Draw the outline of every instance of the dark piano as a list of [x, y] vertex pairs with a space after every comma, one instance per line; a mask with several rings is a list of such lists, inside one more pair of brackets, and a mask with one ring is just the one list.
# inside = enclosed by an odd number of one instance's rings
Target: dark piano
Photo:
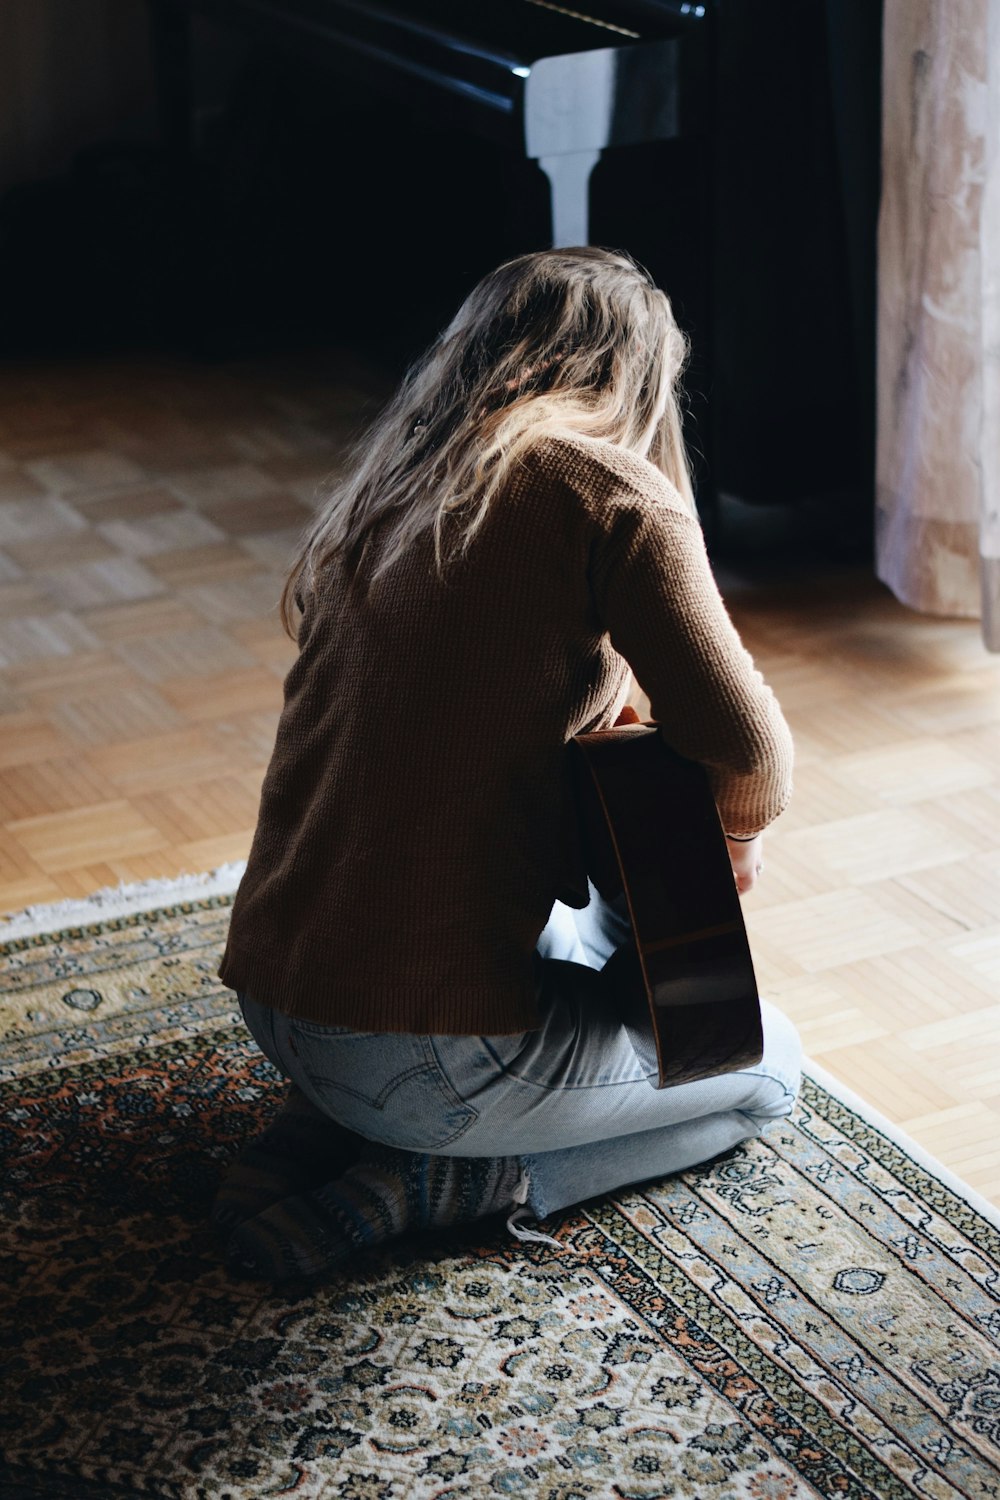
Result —
[[[183, 25], [190, 9], [238, 26], [261, 41], [339, 71], [480, 134], [513, 146], [541, 166], [550, 183], [554, 245], [589, 242], [588, 186], [591, 172], [605, 148], [667, 140], [701, 131], [706, 121], [707, 5], [681, 0], [544, 0], [419, 0], [415, 3], [369, 4], [361, 0], [154, 0], [164, 92], [183, 92]], [[183, 130], [182, 106], [173, 113]]]
[[[447, 140], [461, 144], [466, 164], [480, 141], [484, 175], [537, 161], [550, 183], [551, 227], [535, 216], [535, 171], [516, 178], [525, 232], [502, 244], [506, 253], [554, 244], [599, 241], [632, 249], [665, 287], [693, 341], [691, 426], [700, 497], [728, 494], [763, 504], [830, 495], [866, 539], [871, 515], [874, 432], [875, 231], [879, 186], [881, 0], [406, 0], [150, 0], [165, 134], [183, 155], [190, 122], [189, 31], [193, 12], [248, 42], [251, 52], [300, 73], [306, 93], [339, 76], [345, 104], [330, 144], [337, 182], [354, 154], [378, 167], [359, 101], [385, 100], [379, 150], [405, 156], [413, 133], [434, 130], [435, 167], [448, 175]], [[412, 198], [400, 229], [429, 260], [445, 241], [446, 230]], [[441, 307], [450, 307], [489, 260], [468, 257]]]

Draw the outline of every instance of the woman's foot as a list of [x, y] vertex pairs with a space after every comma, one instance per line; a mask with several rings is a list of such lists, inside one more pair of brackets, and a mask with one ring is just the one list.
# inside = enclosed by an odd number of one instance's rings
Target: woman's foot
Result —
[[293, 1194], [240, 1224], [229, 1241], [228, 1255], [235, 1268], [274, 1283], [295, 1279], [312, 1279], [334, 1272], [361, 1249], [375, 1246], [411, 1230], [467, 1223], [511, 1207], [521, 1176], [520, 1158], [460, 1158], [409, 1152], [382, 1146], [368, 1146], [355, 1164], [325, 1185], [304, 1193]]
[[244, 1220], [253, 1218], [290, 1194], [305, 1192], [340, 1174], [356, 1160], [364, 1144], [362, 1138], [345, 1129], [315, 1107], [293, 1084], [276, 1119], [248, 1145], [227, 1172], [214, 1201], [211, 1217], [216, 1228], [227, 1236]]

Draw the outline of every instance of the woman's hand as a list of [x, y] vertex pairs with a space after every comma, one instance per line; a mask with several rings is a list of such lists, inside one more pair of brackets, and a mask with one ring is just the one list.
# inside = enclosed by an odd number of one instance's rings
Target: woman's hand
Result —
[[763, 832], [748, 841], [733, 840], [728, 837], [726, 841], [738, 892], [742, 896], [753, 887], [763, 868], [762, 848], [763, 842]]

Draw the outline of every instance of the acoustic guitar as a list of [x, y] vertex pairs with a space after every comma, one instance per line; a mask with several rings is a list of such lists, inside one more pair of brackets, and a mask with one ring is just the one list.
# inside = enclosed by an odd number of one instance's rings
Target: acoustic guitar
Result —
[[725, 838], [704, 768], [670, 750], [654, 724], [636, 722], [574, 737], [571, 744], [588, 873], [601, 895], [611, 901], [625, 894], [634, 938], [615, 953], [604, 970], [636, 1052], [663, 1088], [751, 1066], [762, 1059], [763, 1043], [758, 990]]

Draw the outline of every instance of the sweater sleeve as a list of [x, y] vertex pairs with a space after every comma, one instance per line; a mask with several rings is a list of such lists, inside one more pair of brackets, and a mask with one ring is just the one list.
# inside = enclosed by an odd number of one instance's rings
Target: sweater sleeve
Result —
[[647, 696], [666, 742], [677, 752], [706, 766], [725, 832], [744, 839], [759, 832], [783, 810], [791, 791], [792, 739], [776, 699], [743, 646], [722, 601], [709, 564], [700, 526], [692, 516], [668, 503], [635, 499], [620, 508], [593, 561], [592, 579], [598, 611], [616, 649], [626, 659]]

